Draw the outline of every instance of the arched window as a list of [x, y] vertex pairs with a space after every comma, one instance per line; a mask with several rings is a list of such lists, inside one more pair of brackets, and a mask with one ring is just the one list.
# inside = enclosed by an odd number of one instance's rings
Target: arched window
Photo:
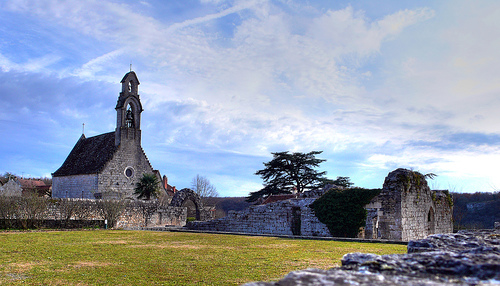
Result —
[[129, 104], [127, 109], [126, 112], [126, 127], [131, 128], [135, 127], [134, 120], [134, 116], [132, 108], [133, 107]]
[[132, 81], [129, 81], [128, 84], [128, 91], [131, 92], [132, 90]]

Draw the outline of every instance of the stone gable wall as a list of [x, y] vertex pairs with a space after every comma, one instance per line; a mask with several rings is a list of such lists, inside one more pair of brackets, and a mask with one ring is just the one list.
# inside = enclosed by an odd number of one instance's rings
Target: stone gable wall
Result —
[[[98, 192], [101, 193], [103, 198], [136, 198], [133, 194], [136, 184], [142, 177], [144, 173], [153, 173], [153, 169], [140, 144], [139, 138], [124, 140], [122, 139], [121, 144], [110, 161], [106, 165], [99, 175], [98, 180]], [[124, 174], [127, 167], [133, 167], [133, 176], [129, 178]]]
[[15, 197], [19, 197], [22, 196], [22, 188], [20, 184], [13, 179], [10, 179], [8, 182], [1, 186], [0, 187], [0, 195], [7, 196]]
[[[112, 159], [108, 162], [99, 174], [88, 174], [57, 177], [53, 177], [52, 197], [57, 198], [76, 198], [95, 199], [96, 195], [105, 198], [117, 199], [128, 198], [133, 199], [135, 198], [133, 194], [136, 184], [140, 179], [144, 173], [153, 173], [153, 169], [140, 144], [138, 137], [136, 140], [123, 140], [122, 143], [116, 151]], [[129, 178], [125, 174], [126, 167], [132, 167], [133, 171], [133, 176]]]

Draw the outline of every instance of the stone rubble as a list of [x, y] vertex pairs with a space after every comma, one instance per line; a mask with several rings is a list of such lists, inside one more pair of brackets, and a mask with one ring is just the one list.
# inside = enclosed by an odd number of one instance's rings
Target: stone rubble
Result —
[[424, 239], [408, 242], [408, 254], [381, 255], [360, 253], [352, 253], [344, 255], [341, 267], [328, 270], [310, 269], [291, 272], [282, 279], [276, 282], [256, 282], [244, 284], [248, 286], [258, 286], [317, 285], [382, 285], [386, 286], [395, 285], [500, 285], [500, 230], [463, 231], [453, 234], [441, 234], [431, 235]]

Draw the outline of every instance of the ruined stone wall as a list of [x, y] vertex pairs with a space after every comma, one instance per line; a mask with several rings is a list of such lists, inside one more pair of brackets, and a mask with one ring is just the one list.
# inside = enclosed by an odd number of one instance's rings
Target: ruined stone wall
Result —
[[[374, 231], [367, 234], [371, 238], [377, 235], [378, 238], [385, 239], [407, 241], [411, 239], [421, 239], [431, 234], [440, 233], [448, 233], [452, 232], [452, 208], [450, 204], [450, 198], [447, 192], [430, 190], [425, 177], [421, 174], [417, 172], [405, 169], [398, 169], [389, 173], [384, 182], [384, 186], [380, 195], [372, 200], [372, 204], [379, 202], [380, 206], [375, 213], [373, 208], [369, 210], [370, 215], [367, 219], [367, 229], [371, 229]], [[378, 229], [374, 225], [378, 218]]]
[[381, 213], [380, 208], [381, 210], [381, 203], [377, 200], [377, 196], [364, 208], [367, 210], [367, 214], [365, 226], [363, 235], [359, 238], [372, 239], [377, 239], [380, 237], [379, 232], [379, 217]]
[[142, 209], [137, 206], [131, 205], [125, 209], [124, 213], [119, 218], [117, 223], [116, 228], [134, 229], [138, 229], [142, 227], [154, 227], [177, 226], [183, 226], [186, 224], [187, 216], [187, 209], [184, 207], [174, 207], [168, 206], [162, 207], [155, 211], [150, 214], [146, 220]]
[[401, 199], [401, 186], [395, 182], [399, 179], [398, 178], [395, 173], [394, 176], [387, 176], [384, 182], [383, 188], [380, 194], [375, 199], [380, 205], [378, 220], [378, 231], [377, 229], [378, 238], [382, 239], [397, 240], [402, 240]]
[[[388, 174], [386, 178], [381, 193], [366, 206], [367, 214], [366, 225], [361, 237], [368, 239], [382, 239], [403, 241], [424, 238], [432, 233], [452, 233], [452, 216], [451, 197], [444, 191], [431, 191], [428, 186], [425, 177], [420, 173], [404, 169], [398, 169]], [[239, 212], [230, 212], [226, 217], [216, 220], [205, 222], [194, 222], [187, 225], [189, 229], [283, 235], [326, 236], [331, 236], [326, 226], [318, 220], [309, 205], [327, 190], [321, 190], [316, 193], [304, 194], [299, 198], [264, 205], [254, 206]]]
[[292, 199], [268, 204], [264, 205], [252, 206], [240, 212], [230, 211], [226, 217], [206, 222], [191, 222], [186, 226], [190, 229], [199, 230], [221, 231], [266, 234], [283, 235], [325, 236], [330, 236], [327, 227], [318, 220], [309, 206], [316, 198], [309, 198], [305, 199]]
[[97, 174], [89, 174], [85, 175], [77, 175], [58, 177], [53, 177], [52, 182], [52, 197], [57, 198], [74, 198], [95, 199], [94, 194], [98, 191], [97, 183], [98, 179]]
[[[122, 139], [121, 144], [110, 161], [106, 165], [99, 175], [98, 180], [98, 191], [102, 196], [104, 198], [135, 198], [133, 194], [136, 184], [142, 177], [144, 173], [153, 174], [153, 169], [149, 161], [140, 145], [140, 138], [126, 140]], [[131, 170], [132, 174], [129, 178], [127, 175], [127, 167]]]
[[447, 191], [435, 190], [432, 198], [435, 215], [435, 229], [434, 233], [438, 234], [439, 233], [453, 233], [453, 200], [450, 193]]
[[412, 184], [411, 187], [403, 189], [401, 207], [401, 211], [402, 219], [401, 217], [402, 229], [401, 240], [406, 241], [413, 239], [420, 239], [424, 238], [428, 235], [434, 233], [435, 229], [435, 210], [433, 207], [431, 196], [431, 191], [424, 180], [420, 185]]

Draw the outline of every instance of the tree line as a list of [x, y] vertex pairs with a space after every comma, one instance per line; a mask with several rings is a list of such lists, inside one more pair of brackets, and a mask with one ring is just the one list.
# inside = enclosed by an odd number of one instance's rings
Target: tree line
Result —
[[454, 228], [455, 230], [466, 229], [490, 229], [494, 227], [494, 222], [500, 222], [500, 191], [487, 193], [486, 192], [466, 193], [452, 193], [454, 205], [453, 212]]

